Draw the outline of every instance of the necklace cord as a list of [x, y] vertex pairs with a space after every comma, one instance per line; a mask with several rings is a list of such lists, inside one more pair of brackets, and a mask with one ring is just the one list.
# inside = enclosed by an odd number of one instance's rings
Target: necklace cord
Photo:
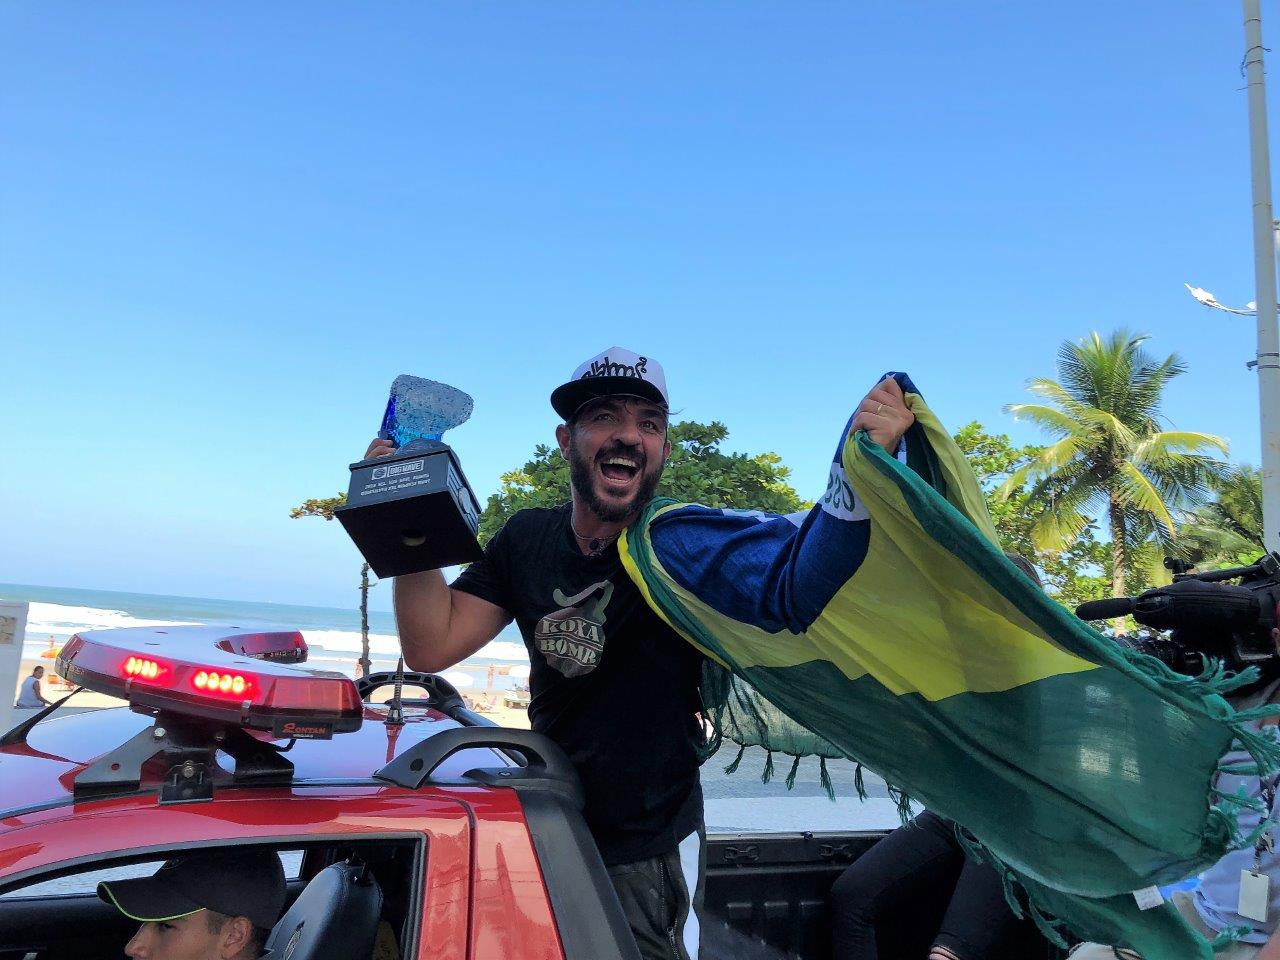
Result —
[[573, 534], [579, 541], [587, 544], [591, 555], [598, 555], [618, 537], [621, 531], [618, 532], [606, 538], [585, 536], [579, 533], [574, 525], [571, 516], [568, 521]]

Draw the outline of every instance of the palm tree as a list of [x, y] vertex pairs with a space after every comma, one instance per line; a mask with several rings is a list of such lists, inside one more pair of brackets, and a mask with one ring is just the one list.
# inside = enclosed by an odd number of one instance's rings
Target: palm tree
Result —
[[1234, 565], [1253, 561], [1263, 552], [1262, 485], [1260, 469], [1248, 466], [1238, 466], [1213, 483], [1216, 499], [1194, 510], [1185, 520], [1180, 533], [1181, 556], [1197, 564]]
[[1000, 490], [1007, 497], [1031, 481], [1031, 503], [1041, 510], [1030, 532], [1036, 548], [1056, 552], [1071, 544], [1094, 517], [1105, 517], [1110, 532], [1112, 592], [1124, 594], [1126, 574], [1141, 545], [1152, 541], [1168, 550], [1177, 536], [1173, 512], [1193, 508], [1206, 500], [1212, 482], [1223, 475], [1226, 465], [1208, 453], [1227, 454], [1227, 441], [1211, 434], [1161, 430], [1160, 404], [1166, 384], [1186, 370], [1176, 353], [1158, 361], [1140, 347], [1148, 337], [1119, 330], [1106, 339], [1096, 332], [1077, 343], [1063, 341], [1058, 352], [1058, 379], [1036, 378], [1028, 381], [1028, 390], [1046, 402], [1008, 405], [1004, 411], [1036, 424], [1056, 439], [1035, 458], [1010, 476]]

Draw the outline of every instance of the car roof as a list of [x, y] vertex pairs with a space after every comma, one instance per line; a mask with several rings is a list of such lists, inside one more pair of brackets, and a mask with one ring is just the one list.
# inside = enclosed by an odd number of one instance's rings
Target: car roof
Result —
[[[154, 723], [152, 716], [123, 707], [91, 710], [67, 716], [52, 715], [29, 730], [24, 740], [0, 748], [0, 818], [20, 809], [71, 802], [76, 774]], [[419, 743], [443, 731], [463, 725], [423, 701], [404, 700], [404, 725], [387, 726], [385, 704], [365, 704], [361, 729], [339, 734], [328, 740], [296, 740], [285, 755], [294, 765], [294, 783], [309, 782], [367, 780], [389, 761]], [[511, 763], [505, 756], [488, 749], [470, 748], [449, 756], [437, 769], [434, 780], [456, 779], [477, 766], [502, 766]], [[230, 770], [233, 762], [219, 754], [220, 762]]]

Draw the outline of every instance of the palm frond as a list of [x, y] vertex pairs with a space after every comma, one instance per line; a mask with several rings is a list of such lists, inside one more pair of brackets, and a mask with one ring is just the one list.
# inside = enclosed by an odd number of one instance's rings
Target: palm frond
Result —
[[1074, 506], [1096, 515], [1104, 508], [1107, 501], [1106, 489], [1099, 484], [1095, 469], [1087, 459], [1076, 458], [1054, 472], [1038, 477], [1028, 492], [1029, 502], [1038, 509], [1053, 509], [1058, 503], [1069, 502]]
[[1030, 461], [1011, 472], [1008, 476], [995, 490], [995, 496], [1001, 501], [1006, 501], [1014, 494], [1022, 489], [1030, 479], [1034, 477], [1038, 468], [1037, 461]]
[[1036, 549], [1056, 551], [1064, 549], [1072, 544], [1092, 521], [1100, 504], [1099, 491], [1091, 481], [1086, 467], [1077, 461], [1055, 474], [1043, 479], [1032, 487], [1028, 497], [1028, 507], [1039, 512], [1030, 532]]
[[1174, 509], [1186, 510], [1204, 504], [1212, 495], [1216, 485], [1231, 468], [1227, 463], [1208, 456], [1175, 452], [1153, 455], [1148, 450], [1143, 458], [1135, 457], [1130, 462], [1139, 470], [1160, 490], [1166, 504]]
[[1009, 413], [1019, 420], [1032, 423], [1056, 436], [1079, 435], [1083, 432], [1080, 423], [1061, 410], [1041, 404], [1009, 404], [1004, 407], [1004, 412]]
[[1125, 507], [1148, 515], [1171, 536], [1176, 535], [1176, 526], [1162, 496], [1160, 491], [1152, 481], [1131, 463], [1124, 463], [1118, 473], [1118, 491], [1121, 501]]
[[1189, 431], [1162, 431], [1142, 438], [1134, 445], [1130, 457], [1135, 462], [1144, 462], [1172, 453], [1197, 453], [1210, 447], [1225, 456], [1229, 451], [1228, 441], [1218, 436], [1205, 433]]
[[1256, 544], [1261, 544], [1263, 536], [1262, 478], [1260, 469], [1248, 466], [1240, 466], [1228, 470], [1211, 483], [1218, 498], [1204, 508], [1205, 513], [1220, 527]]
[[1186, 371], [1186, 365], [1175, 352], [1157, 363], [1153, 361], [1143, 353], [1135, 373], [1131, 387], [1130, 408], [1133, 422], [1156, 422], [1164, 391], [1170, 381]]
[[1077, 342], [1064, 341], [1059, 348], [1058, 361], [1060, 377], [1073, 396], [1091, 406], [1114, 411], [1114, 400], [1118, 387], [1127, 381], [1131, 372], [1133, 353], [1145, 337], [1135, 339], [1123, 330], [1118, 330], [1105, 340], [1097, 331]]
[[995, 491], [996, 496], [1003, 502], [1015, 493], [1022, 490], [1029, 482], [1039, 487], [1044, 485], [1047, 481], [1053, 483], [1053, 489], [1063, 488], [1086, 474], [1088, 469], [1088, 463], [1079, 459], [1075, 437], [1066, 437], [1047, 447], [1041, 448], [1038, 454], [1011, 472]]
[[1068, 436], [1042, 449], [1034, 461], [1043, 475], [1058, 472], [1079, 456], [1080, 450], [1077, 439], [1072, 436]]
[[1053, 511], [1041, 514], [1034, 523], [1030, 531], [1032, 542], [1036, 549], [1042, 551], [1061, 551], [1073, 545], [1090, 523], [1090, 518], [1083, 513], [1076, 511]]
[[1072, 414], [1078, 409], [1090, 405], [1083, 403], [1058, 382], [1049, 378], [1033, 378], [1027, 382], [1027, 391], [1057, 405], [1065, 412]]
[[1111, 441], [1115, 446], [1126, 450], [1136, 443], [1138, 438], [1134, 430], [1119, 417], [1111, 411], [1093, 407], [1081, 411], [1080, 418], [1090, 430], [1101, 435]]
[[1196, 564], [1231, 565], [1251, 560], [1262, 552], [1261, 538], [1250, 536], [1221, 523], [1220, 518], [1211, 511], [1218, 504], [1210, 504], [1186, 516], [1179, 529], [1177, 552], [1179, 556]]

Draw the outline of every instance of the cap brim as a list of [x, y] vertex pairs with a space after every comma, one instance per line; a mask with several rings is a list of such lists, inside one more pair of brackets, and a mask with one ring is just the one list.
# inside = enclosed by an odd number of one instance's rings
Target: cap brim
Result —
[[145, 877], [129, 880], [103, 881], [98, 884], [96, 892], [100, 899], [114, 906], [124, 915], [139, 922], [165, 922], [193, 914], [205, 908], [191, 901], [177, 892], [166, 882], [157, 881], [155, 877]]
[[668, 403], [657, 387], [647, 381], [632, 377], [590, 377], [563, 384], [552, 392], [550, 400], [554, 410], [567, 422], [584, 403], [600, 397], [618, 395], [636, 396], [666, 408]]

